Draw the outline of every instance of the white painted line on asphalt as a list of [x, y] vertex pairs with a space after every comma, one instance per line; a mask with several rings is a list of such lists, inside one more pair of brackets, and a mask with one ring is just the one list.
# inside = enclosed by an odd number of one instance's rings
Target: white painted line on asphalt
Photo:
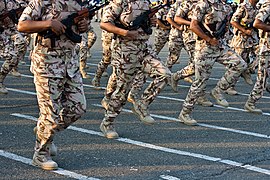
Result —
[[[60, 168], [57, 169], [59, 170], [50, 171], [64, 176], [81, 180], [98, 180], [97, 178], [89, 177], [84, 175], [78, 174], [74, 172], [70, 171]], [[21, 162], [28, 165], [35, 166], [33, 165], [32, 164], [32, 160], [28, 158], [23, 157], [9, 152], [2, 150], [0, 150], [0, 156], [20, 162]]]
[[181, 180], [179, 178], [168, 175], [161, 175], [160, 178], [167, 180]]
[[[202, 123], [198, 123], [199, 126], [215, 129], [226, 131], [232, 132], [235, 133], [247, 135], [252, 136], [263, 138], [270, 139], [270, 136], [268, 135], [261, 134], [247, 131], [238, 130], [224, 127], [212, 125]], [[173, 121], [180, 122], [180, 120], [176, 118], [165, 116], [153, 114], [151, 114], [152, 117], [162, 119], [169, 120]], [[127, 109], [122, 108], [124, 109], [122, 109], [123, 112], [127, 112], [132, 113], [132, 111]], [[102, 105], [98, 104], [92, 104], [93, 106], [102, 107]]]
[[[256, 172], [265, 174], [270, 175], [270, 170], [264, 169], [254, 166], [230, 160], [223, 159], [215, 157], [213, 157], [201, 154], [184, 151], [169, 148], [155, 145], [154, 144], [146, 143], [126, 138], [121, 138], [121, 137], [115, 140], [122, 142], [139, 146], [147, 148], [165, 152], [180, 155], [192, 157], [207, 160], [207, 161], [218, 162], [225, 164], [242, 168], [250, 170]], [[75, 126], [69, 126], [68, 130], [69, 129], [92, 135], [104, 136], [103, 135], [102, 133], [91, 130], [86, 129], [77, 127]], [[29, 118], [30, 116], [29, 115], [25, 115], [18, 113], [13, 113], [12, 116], [14, 116], [37, 121], [37, 118], [33, 117]]]
[[[257, 137], [270, 139], [270, 136], [268, 135], [261, 134], [247, 131], [238, 130], [224, 127], [212, 125], [207, 124], [203, 123], [198, 123], [199, 126], [215, 129], [232, 132], [235, 133], [242, 134], [246, 135], [253, 136]], [[179, 119], [171, 117], [159, 115], [153, 114], [150, 115], [153, 117], [168, 120], [179, 122]], [[19, 90], [11, 88], [8, 88], [8, 90], [17, 92], [24, 93], [32, 95], [36, 95], [36, 93], [28, 91]], [[168, 98], [168, 99], [180, 101], [184, 101], [183, 100], [174, 98]], [[127, 109], [122, 108], [124, 109], [121, 110], [127, 112], [132, 113], [132, 111]], [[92, 104], [93, 106], [102, 107], [100, 104]], [[269, 116], [270, 114], [270, 113], [263, 113], [263, 115], [265, 115]], [[89, 85], [84, 85], [87, 86], [91, 86]], [[222, 106], [219, 107], [223, 108]], [[241, 110], [243, 111], [245, 111], [246, 110]], [[219, 105], [214, 105], [217, 106]], [[227, 109], [229, 109], [228, 107]], [[240, 110], [242, 109], [238, 109]]]

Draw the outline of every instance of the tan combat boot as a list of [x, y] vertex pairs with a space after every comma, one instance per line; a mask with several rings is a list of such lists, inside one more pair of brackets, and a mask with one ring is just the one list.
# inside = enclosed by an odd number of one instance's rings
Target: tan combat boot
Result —
[[205, 95], [201, 96], [197, 99], [197, 104], [207, 107], [212, 107], [213, 105], [213, 103], [209, 100], [208, 99]]
[[112, 123], [111, 123], [107, 125], [105, 125], [105, 124], [102, 120], [102, 123], [100, 125], [100, 129], [106, 138], [111, 139], [115, 139], [119, 137], [118, 133], [116, 132]]
[[0, 83], [0, 94], [8, 94], [8, 90], [7, 89], [3, 83]]
[[109, 100], [105, 95], [101, 102], [102, 107], [106, 110], [108, 110], [109, 102]]
[[226, 94], [233, 95], [237, 95], [238, 93], [235, 89], [234, 87], [231, 87], [224, 91]]
[[133, 105], [133, 108], [132, 109], [133, 113], [137, 115], [142, 122], [146, 124], [151, 125], [155, 123], [155, 121], [150, 115], [149, 110], [148, 112], [148, 107], [142, 103], [141, 102], [140, 100], [136, 101], [135, 102]]
[[176, 73], [172, 73], [170, 80], [170, 85], [174, 91], [174, 92], [178, 92], [178, 83], [179, 79], [177, 78], [177, 74]]
[[197, 125], [197, 121], [195, 120], [191, 117], [190, 117], [189, 113], [182, 112], [184, 111], [182, 110], [178, 118], [180, 121], [181, 122], [187, 125], [188, 125], [192, 126]]
[[10, 72], [10, 74], [16, 77], [21, 77], [21, 74], [17, 69], [13, 68]]
[[247, 71], [244, 71], [241, 75], [244, 79], [247, 84], [252, 85], [253, 85], [253, 82], [251, 78], [251, 74], [250, 74], [249, 70], [245, 70]]
[[58, 169], [58, 164], [54, 161], [52, 159], [48, 152], [44, 151], [40, 151], [40, 152], [35, 151], [32, 162], [32, 164], [41, 168], [45, 170], [54, 170]]
[[217, 90], [215, 87], [214, 89], [212, 89], [211, 93], [210, 93], [213, 98], [216, 99], [217, 104], [218, 104], [224, 107], [228, 107], [229, 105], [229, 104], [226, 99], [225, 99], [223, 95], [220, 91], [221, 90]]
[[99, 90], [103, 88], [100, 87], [100, 78], [99, 78], [95, 75], [91, 82], [95, 89]]
[[262, 110], [257, 108], [256, 108], [254, 103], [251, 103], [247, 101], [244, 107], [244, 109], [248, 111], [249, 112], [260, 114], [262, 114]]

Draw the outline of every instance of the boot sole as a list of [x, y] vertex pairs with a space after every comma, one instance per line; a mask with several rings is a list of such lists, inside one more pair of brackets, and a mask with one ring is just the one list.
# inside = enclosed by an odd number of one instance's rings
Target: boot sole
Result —
[[36, 163], [33, 161], [32, 160], [32, 165], [33, 165], [40, 168], [44, 170], [57, 170], [58, 169], [58, 165], [57, 167], [45, 167]]

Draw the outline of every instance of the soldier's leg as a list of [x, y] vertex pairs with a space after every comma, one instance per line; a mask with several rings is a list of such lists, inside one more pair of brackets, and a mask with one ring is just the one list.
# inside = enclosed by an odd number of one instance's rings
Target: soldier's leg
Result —
[[155, 33], [154, 46], [154, 52], [158, 55], [167, 42], [168, 42], [169, 38], [169, 30], [156, 29]]
[[193, 109], [195, 104], [199, 97], [203, 92], [206, 86], [206, 82], [209, 78], [211, 73], [212, 68], [215, 62], [215, 58], [211, 57], [211, 54], [205, 53], [204, 54], [200, 53], [196, 53], [195, 60], [194, 58], [195, 66], [195, 79], [192, 84], [187, 95], [185, 100], [183, 104], [183, 107], [179, 115], [179, 118], [182, 123], [189, 125], [196, 125], [197, 123], [190, 115]]
[[87, 41], [88, 43], [87, 35], [88, 35], [87, 33], [83, 33], [82, 36], [82, 40], [80, 44], [80, 71], [82, 75], [83, 78], [85, 78], [89, 79], [91, 77], [87, 74], [86, 70], [87, 56], [88, 48]]
[[2, 37], [4, 38], [0, 40], [1, 45], [0, 46], [2, 48], [2, 52], [1, 54], [3, 59], [5, 59], [5, 60], [1, 67], [0, 74], [0, 94], [7, 94], [8, 92], [4, 84], [3, 83], [6, 77], [10, 71], [14, 68], [18, 61], [17, 56], [16, 50], [14, 46], [14, 42], [12, 41], [10, 37]]
[[103, 30], [102, 35], [102, 39], [103, 55], [101, 60], [98, 65], [96, 70], [95, 75], [92, 81], [92, 85], [96, 87], [97, 89], [100, 85], [100, 80], [102, 75], [105, 71], [111, 62], [111, 48], [112, 38], [113, 34], [112, 33], [104, 32]]
[[166, 61], [165, 64], [169, 69], [171, 69], [173, 65], [177, 62], [180, 56], [181, 51], [183, 47], [183, 42], [181, 41], [177, 42], [179, 41], [174, 41], [174, 39], [169, 39], [168, 45], [169, 49], [169, 53]]
[[17, 59], [18, 57], [17, 63], [16, 63], [14, 68], [12, 69], [10, 73], [14, 76], [16, 77], [20, 77], [21, 75], [18, 70], [18, 66], [19, 62], [24, 60], [24, 57], [26, 52], [27, 46], [25, 38], [19, 33], [16, 34], [12, 36], [12, 41], [14, 42], [14, 46], [17, 52]]
[[153, 55], [149, 54], [144, 58], [142, 70], [143, 74], [146, 74], [152, 78], [153, 80], [144, 91], [141, 97], [141, 99], [135, 101], [133, 105], [134, 105], [134, 107], [133, 112], [137, 114], [142, 122], [146, 123], [147, 124], [153, 124], [155, 121], [150, 115], [148, 108], [149, 106], [167, 83], [169, 77], [170, 77], [171, 73], [169, 69], [161, 63], [161, 61]]
[[267, 83], [267, 78], [269, 77], [270, 65], [269, 61], [270, 55], [268, 54], [265, 54], [258, 56], [259, 60], [259, 64], [256, 82], [254, 85], [253, 90], [251, 91], [247, 101], [244, 108], [250, 112], [257, 113], [262, 113], [262, 110], [258, 109], [255, 107], [255, 103], [263, 96], [263, 92], [266, 87]]
[[247, 64], [246, 63], [239, 55], [234, 52], [236, 51], [229, 50], [225, 51], [224, 51], [221, 56], [216, 61], [226, 66], [228, 68], [227, 69], [224, 75], [218, 82], [216, 87], [211, 91], [211, 95], [216, 99], [217, 103], [221, 105], [226, 107], [230, 105], [229, 104], [224, 97], [222, 93], [226, 91], [229, 88], [235, 85], [237, 82], [242, 72], [247, 68]]

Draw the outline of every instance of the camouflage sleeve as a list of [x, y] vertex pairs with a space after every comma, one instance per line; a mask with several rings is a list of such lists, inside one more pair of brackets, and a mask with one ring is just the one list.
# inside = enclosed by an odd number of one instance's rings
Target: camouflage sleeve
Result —
[[188, 14], [189, 10], [188, 1], [185, 1], [185, 2], [180, 5], [182, 6], [179, 6], [176, 12], [175, 16], [178, 16], [183, 18]]
[[245, 15], [244, 16], [245, 10], [245, 9], [244, 5], [240, 4], [237, 9], [233, 15], [231, 19], [232, 22], [240, 22], [240, 21]]
[[204, 16], [206, 12], [206, 9], [209, 7], [208, 4], [205, 3], [207, 2], [202, 1], [198, 2], [198, 3], [193, 10], [193, 15], [192, 19], [195, 20], [200, 21], [198, 22], [202, 22]]
[[103, 13], [102, 22], [106, 23], [107, 22], [113, 23], [114, 25], [114, 22], [120, 15], [123, 9], [122, 6], [123, 1], [121, 0], [114, 0], [110, 2], [110, 4], [105, 7]]
[[164, 8], [163, 8], [159, 10], [158, 11], [155, 15], [156, 15], [157, 19], [161, 19], [162, 18], [162, 14], [164, 14]]
[[32, 0], [24, 10], [21, 16], [20, 17], [19, 21], [32, 20], [36, 20], [40, 19], [41, 15], [41, 11], [43, 4], [42, 5], [42, 0]]
[[269, 5], [264, 5], [260, 8], [259, 12], [256, 16], [256, 20], [257, 19], [263, 22], [267, 22], [265, 21], [269, 18], [270, 10], [270, 5], [268, 4]]
[[167, 15], [167, 17], [174, 18], [177, 7], [177, 2], [175, 2], [171, 7]]

